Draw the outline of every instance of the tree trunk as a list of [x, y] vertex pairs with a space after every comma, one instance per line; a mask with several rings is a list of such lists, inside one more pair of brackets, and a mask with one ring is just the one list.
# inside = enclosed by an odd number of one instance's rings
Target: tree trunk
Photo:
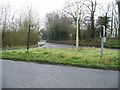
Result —
[[4, 38], [5, 34], [6, 24], [5, 24], [2, 29], [2, 40]]
[[94, 14], [91, 14], [91, 38], [95, 38], [95, 34], [94, 21]]
[[113, 34], [113, 10], [112, 8], [112, 12], [111, 21], [111, 37]]
[[78, 31], [79, 29], [79, 42], [81, 39], [81, 34], [80, 23], [79, 24], [78, 29], [79, 27]]
[[119, 27], [118, 32], [118, 36], [120, 39], [120, 1], [118, 2], [118, 6], [119, 18]]

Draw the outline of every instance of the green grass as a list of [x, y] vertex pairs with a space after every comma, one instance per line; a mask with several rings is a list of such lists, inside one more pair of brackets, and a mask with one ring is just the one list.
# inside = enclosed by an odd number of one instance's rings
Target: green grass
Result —
[[[22, 49], [26, 49], [28, 47], [26, 46], [6, 46], [8, 47], [3, 47], [0, 49], [5, 50], [9, 50]], [[33, 48], [43, 46], [45, 44], [38, 44], [40, 45], [37, 44], [35, 45], [30, 45], [30, 48]]]
[[[101, 47], [101, 38], [95, 38], [97, 39], [93, 39], [81, 40], [80, 43], [81, 45], [90, 46]], [[104, 47], [109, 48], [120, 48], [119, 42], [120, 44], [120, 42], [118, 38], [107, 38], [105, 43]]]
[[118, 55], [118, 51], [116, 50], [105, 49], [104, 51], [105, 51], [104, 53], [103, 60], [101, 60], [100, 53], [100, 49], [98, 48], [83, 48], [78, 51], [77, 51], [74, 49], [51, 49], [43, 48], [39, 49], [38, 48], [34, 49], [30, 49], [29, 51], [24, 50], [26, 49], [12, 50], [6, 50], [1, 53], [3, 59], [7, 59], [19, 61], [34, 62], [43, 63], [52, 64], [69, 65], [81, 67], [92, 68], [100, 69], [104, 69], [119, 70], [120, 67], [118, 63], [119, 61]]
[[[97, 47], [101, 47], [101, 38], [97, 38], [93, 39], [89, 38], [91, 39], [81, 39], [79, 43], [80, 46], [88, 46]], [[120, 40], [117, 38], [107, 38], [104, 46], [106, 48], [120, 48]], [[74, 41], [76, 40], [68, 40], [64, 41], [65, 40], [61, 41], [49, 41], [52, 42], [57, 43], [68, 44], [72, 44], [73, 45], [74, 43], [74, 46], [76, 42]]]

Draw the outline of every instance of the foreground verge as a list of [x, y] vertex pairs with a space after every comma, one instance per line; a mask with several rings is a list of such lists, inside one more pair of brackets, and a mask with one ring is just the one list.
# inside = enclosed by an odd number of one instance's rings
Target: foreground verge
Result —
[[54, 64], [70, 65], [74, 66], [90, 68], [101, 69], [120, 70], [119, 69], [120, 67], [118, 61], [119, 63], [118, 52], [119, 51], [115, 50], [105, 49], [103, 58], [101, 61], [100, 53], [100, 49], [98, 48], [83, 48], [78, 51], [77, 51], [74, 49], [55, 49], [41, 48], [37, 48], [35, 49], [31, 49], [28, 51], [24, 50], [26, 49], [12, 50], [7, 50], [2, 52], [1, 55], [2, 53], [2, 58], [5, 59], [9, 59], [17, 61], [35, 62], [41, 63]]

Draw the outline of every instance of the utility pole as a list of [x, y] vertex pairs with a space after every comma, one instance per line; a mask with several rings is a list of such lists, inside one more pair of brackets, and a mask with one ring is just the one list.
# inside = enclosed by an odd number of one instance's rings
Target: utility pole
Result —
[[33, 27], [34, 26], [30, 23], [32, 23], [31, 18], [31, 11], [30, 9], [28, 13], [29, 17], [28, 15], [28, 22], [29, 20], [28, 25], [28, 36], [27, 40], [28, 38], [27, 43], [27, 50], [29, 50], [30, 46], [30, 34], [31, 30]]
[[77, 0], [77, 15], [76, 28], [76, 48], [78, 52], [79, 42], [79, 30], [78, 32], [79, 28], [78, 29], [79, 21], [79, 2]]
[[30, 33], [31, 25], [29, 24], [28, 36], [27, 46], [27, 50], [29, 50], [30, 44]]

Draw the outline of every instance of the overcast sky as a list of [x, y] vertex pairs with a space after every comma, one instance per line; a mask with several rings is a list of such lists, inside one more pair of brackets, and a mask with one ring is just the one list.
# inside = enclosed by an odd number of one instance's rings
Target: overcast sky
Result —
[[[44, 18], [47, 13], [57, 10], [61, 9], [65, 6], [65, 2], [70, 1], [78, 1], [76, 0], [0, 0], [0, 4], [9, 4], [12, 9], [13, 10], [18, 11], [18, 12], [23, 10], [24, 11], [29, 7], [27, 6], [32, 6], [32, 7], [34, 11], [35, 12], [36, 12], [41, 20]], [[106, 5], [111, 2], [115, 2], [115, 0], [97, 0], [97, 2], [103, 4], [104, 6], [108, 6]]]
[[[0, 0], [1, 5], [2, 4], [6, 4], [4, 3], [10, 4], [10, 6], [16, 10], [18, 10], [18, 11], [26, 9], [28, 6], [32, 6], [33, 10], [39, 14], [41, 16], [39, 17], [44, 17], [45, 14], [51, 12], [55, 10], [60, 9], [64, 7], [65, 2], [70, 1], [76, 1], [74, 0]], [[115, 2], [115, 0], [98, 0], [96, 1], [105, 5], [111, 2]]]

